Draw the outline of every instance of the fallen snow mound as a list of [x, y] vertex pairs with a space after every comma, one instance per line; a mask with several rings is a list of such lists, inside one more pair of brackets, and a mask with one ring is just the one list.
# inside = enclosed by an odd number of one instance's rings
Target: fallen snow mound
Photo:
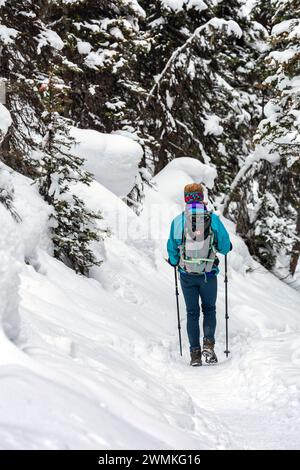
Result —
[[82, 129], [71, 127], [71, 136], [77, 141], [72, 148], [72, 153], [77, 156], [85, 160], [85, 166], [86, 170], [92, 173], [97, 181], [118, 196], [123, 197], [127, 195], [133, 187], [138, 170], [138, 166], [143, 154], [142, 148], [138, 143], [131, 139], [117, 134], [104, 134], [94, 130], [88, 129]]
[[[209, 195], [206, 188], [212, 188], [217, 174], [216, 168], [204, 164], [195, 158], [183, 157], [172, 160], [159, 174], [154, 177], [153, 181], [155, 184], [156, 190], [148, 188], [145, 189], [146, 200], [141, 218], [147, 226], [150, 236], [164, 244], [169, 231], [169, 225], [165, 222], [173, 219], [184, 207], [184, 186], [194, 182], [203, 183], [205, 186], [205, 198], [209, 202]], [[159, 229], [154, 232], [150, 228], [156, 225]], [[153, 223], [155, 219], [158, 223]]]

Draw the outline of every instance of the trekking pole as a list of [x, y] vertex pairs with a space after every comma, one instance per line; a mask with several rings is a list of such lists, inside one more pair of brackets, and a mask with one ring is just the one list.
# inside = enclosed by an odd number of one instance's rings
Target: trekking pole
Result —
[[228, 279], [227, 260], [227, 255], [225, 255], [225, 280], [224, 278], [225, 286], [225, 311], [226, 331], [226, 349], [224, 352], [226, 355], [226, 357], [227, 359], [230, 352], [228, 348], [228, 321], [229, 317], [228, 312]]
[[177, 270], [176, 266], [174, 266], [175, 282], [175, 292], [176, 298], [177, 312], [178, 326], [179, 338], [180, 354], [182, 357], [182, 349], [181, 332], [180, 316], [179, 309], [179, 294], [178, 287], [177, 274]]

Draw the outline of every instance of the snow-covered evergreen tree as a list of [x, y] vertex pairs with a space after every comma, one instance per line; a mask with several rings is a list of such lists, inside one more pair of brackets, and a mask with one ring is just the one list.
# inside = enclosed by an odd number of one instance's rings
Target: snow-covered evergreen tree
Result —
[[[264, 109], [264, 118], [260, 123], [255, 138], [257, 145], [252, 164], [248, 168], [235, 191], [235, 206], [239, 232], [245, 236], [252, 253], [256, 254], [268, 269], [275, 269], [276, 273], [283, 277], [290, 273], [294, 275], [299, 257], [299, 233], [300, 218], [299, 211], [300, 189], [300, 163], [299, 159], [300, 145], [299, 133], [300, 129], [300, 105], [299, 90], [300, 70], [299, 66], [300, 48], [299, 34], [300, 22], [300, 2], [285, 0], [274, 0], [267, 11], [268, 17], [272, 19], [270, 42], [271, 49], [265, 61], [268, 74], [264, 84], [271, 96]], [[255, 8], [264, 9], [265, 2]]]
[[149, 47], [147, 41], [140, 32], [140, 22], [144, 20], [145, 12], [140, 6], [137, 0], [116, 0], [107, 2], [102, 0], [80, 0], [67, 3], [59, 0], [55, 0], [52, 5], [48, 20], [55, 31], [63, 41], [65, 58], [61, 64], [62, 77], [71, 89], [69, 106], [66, 110], [75, 121], [76, 125], [83, 127], [92, 127], [104, 132], [123, 129], [131, 131], [133, 122], [136, 117], [138, 104], [144, 91], [138, 80], [144, 57]]
[[10, 0], [0, 4], [0, 22], [2, 27], [0, 37], [0, 65], [1, 75], [6, 79], [7, 85], [6, 103], [12, 118], [12, 124], [2, 146], [2, 158], [8, 165], [21, 172], [34, 177], [31, 165], [31, 151], [37, 148], [36, 137], [43, 132], [43, 123], [41, 119], [42, 106], [34, 86], [34, 80], [39, 73], [38, 70], [51, 62], [51, 54], [48, 58], [48, 62], [37, 53], [37, 38], [44, 26], [43, 20], [39, 17], [45, 6], [45, 2], [35, 2], [31, 0]]
[[256, 22], [251, 22], [240, 14], [241, 2], [236, 0], [227, 2], [161, 2], [141, 2], [148, 15], [148, 27], [153, 38], [152, 53], [154, 57], [149, 65], [155, 78], [146, 101], [144, 112], [143, 133], [152, 137], [152, 147], [155, 158], [154, 170], [159, 172], [171, 159], [182, 156], [192, 156], [206, 162], [217, 166], [219, 175], [215, 190], [217, 194], [226, 191], [233, 175], [251, 148], [251, 139], [260, 115], [259, 91], [256, 87], [260, 79], [260, 68], [256, 65], [263, 47], [264, 28]]
[[95, 225], [95, 220], [101, 218], [100, 214], [95, 213], [87, 208], [82, 200], [73, 193], [70, 187], [71, 183], [80, 182], [84, 184], [91, 184], [91, 175], [82, 169], [83, 161], [78, 157], [72, 155], [71, 149], [73, 141], [68, 130], [70, 123], [60, 115], [63, 108], [64, 98], [64, 85], [58, 81], [56, 77], [50, 75], [49, 82], [41, 84], [40, 89], [45, 105], [43, 117], [46, 127], [46, 133], [41, 145], [42, 158], [38, 162], [41, 175], [38, 180], [40, 195], [53, 207], [52, 220], [52, 238], [54, 246], [54, 255], [69, 265], [77, 272], [87, 275], [91, 266], [99, 265], [100, 261], [96, 258], [91, 247], [91, 242], [100, 241], [100, 236]]
[[[266, 119], [261, 122], [258, 133], [258, 138], [269, 154], [278, 155], [279, 161], [268, 173], [268, 190], [272, 192], [274, 203], [271, 208], [263, 205], [270, 212], [266, 215], [274, 222], [266, 225], [263, 232], [269, 237], [268, 249], [274, 254], [289, 255], [289, 266], [291, 274], [294, 274], [298, 262], [300, 251], [300, 233], [299, 229], [300, 221], [300, 137], [300, 98], [299, 91], [300, 69], [300, 2], [285, 0], [278, 0], [273, 2], [276, 11], [274, 16], [271, 40], [272, 50], [268, 57], [268, 65], [273, 73], [267, 78], [267, 84], [275, 90], [274, 97], [269, 101], [266, 111]], [[280, 267], [286, 268], [283, 260]], [[263, 221], [259, 220], [261, 226]]]

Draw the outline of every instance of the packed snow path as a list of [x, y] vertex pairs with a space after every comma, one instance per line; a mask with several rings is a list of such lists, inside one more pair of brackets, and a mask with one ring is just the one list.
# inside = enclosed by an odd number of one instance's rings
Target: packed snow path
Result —
[[0, 436], [1, 448], [121, 448], [254, 449], [299, 448], [300, 423], [299, 410], [299, 379], [300, 345], [298, 324], [299, 298], [297, 293], [267, 273], [253, 273], [241, 280], [237, 274], [231, 277], [230, 307], [231, 311], [231, 358], [227, 361], [222, 353], [224, 342], [223, 327], [223, 283], [220, 275], [218, 350], [221, 363], [212, 367], [192, 368], [188, 366], [187, 338], [184, 334], [185, 349], [183, 358], [179, 357], [175, 308], [171, 271], [166, 271], [155, 278], [152, 267], [146, 265], [130, 279], [116, 275], [111, 290], [106, 291], [95, 281], [79, 277], [60, 263], [45, 255], [41, 257], [45, 272], [37, 273], [30, 266], [25, 269], [22, 278], [22, 335], [17, 348], [3, 338], [1, 356], [5, 364], [1, 368], [1, 415]]
[[[48, 219], [32, 185], [19, 175], [16, 181], [16, 206], [23, 218], [22, 244], [8, 226], [6, 237], [2, 239], [3, 255], [13, 253], [26, 246], [38, 245], [36, 257], [27, 265], [8, 256], [2, 256], [0, 290], [4, 305], [14, 305], [17, 301], [14, 271], [20, 270], [20, 325], [16, 316], [13, 327], [21, 332], [16, 342], [10, 342], [0, 329], [0, 448], [5, 449], [294, 449], [300, 447], [300, 321], [300, 294], [277, 279], [252, 260], [244, 243], [236, 234], [234, 225], [225, 220], [235, 249], [229, 256], [230, 359], [226, 360], [224, 354], [224, 273], [223, 258], [220, 266], [218, 304], [217, 351], [220, 365], [198, 368], [190, 368], [185, 325], [185, 316], [182, 294], [180, 302], [184, 350], [183, 358], [179, 356], [177, 322], [173, 270], [163, 259], [171, 214], [166, 213], [172, 203], [178, 213], [182, 199], [182, 187], [192, 180], [199, 180], [207, 169], [207, 185], [214, 174], [195, 160], [178, 159], [156, 177], [157, 191], [151, 190], [146, 196], [144, 213], [139, 219], [112, 193], [96, 182], [80, 192], [92, 208], [101, 208], [106, 221], [112, 229], [112, 234], [105, 242], [105, 262], [94, 273], [95, 279], [82, 278], [50, 256], [39, 245], [42, 232], [39, 228], [43, 217]], [[142, 236], [158, 210], [163, 210], [161, 221], [154, 229], [163, 229], [163, 233], [156, 232], [152, 238]], [[132, 228], [127, 236], [116, 235], [117, 222], [124, 218]]]

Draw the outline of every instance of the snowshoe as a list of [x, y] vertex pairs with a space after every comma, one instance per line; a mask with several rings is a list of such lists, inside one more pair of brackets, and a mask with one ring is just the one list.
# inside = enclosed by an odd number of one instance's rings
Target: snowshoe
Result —
[[202, 366], [201, 351], [200, 347], [199, 349], [194, 349], [196, 350], [191, 351], [191, 358], [190, 365], [193, 366]]
[[206, 364], [214, 364], [218, 363], [218, 360], [216, 355], [214, 351], [214, 342], [206, 339], [204, 339], [203, 345], [203, 349], [202, 354], [205, 359]]

